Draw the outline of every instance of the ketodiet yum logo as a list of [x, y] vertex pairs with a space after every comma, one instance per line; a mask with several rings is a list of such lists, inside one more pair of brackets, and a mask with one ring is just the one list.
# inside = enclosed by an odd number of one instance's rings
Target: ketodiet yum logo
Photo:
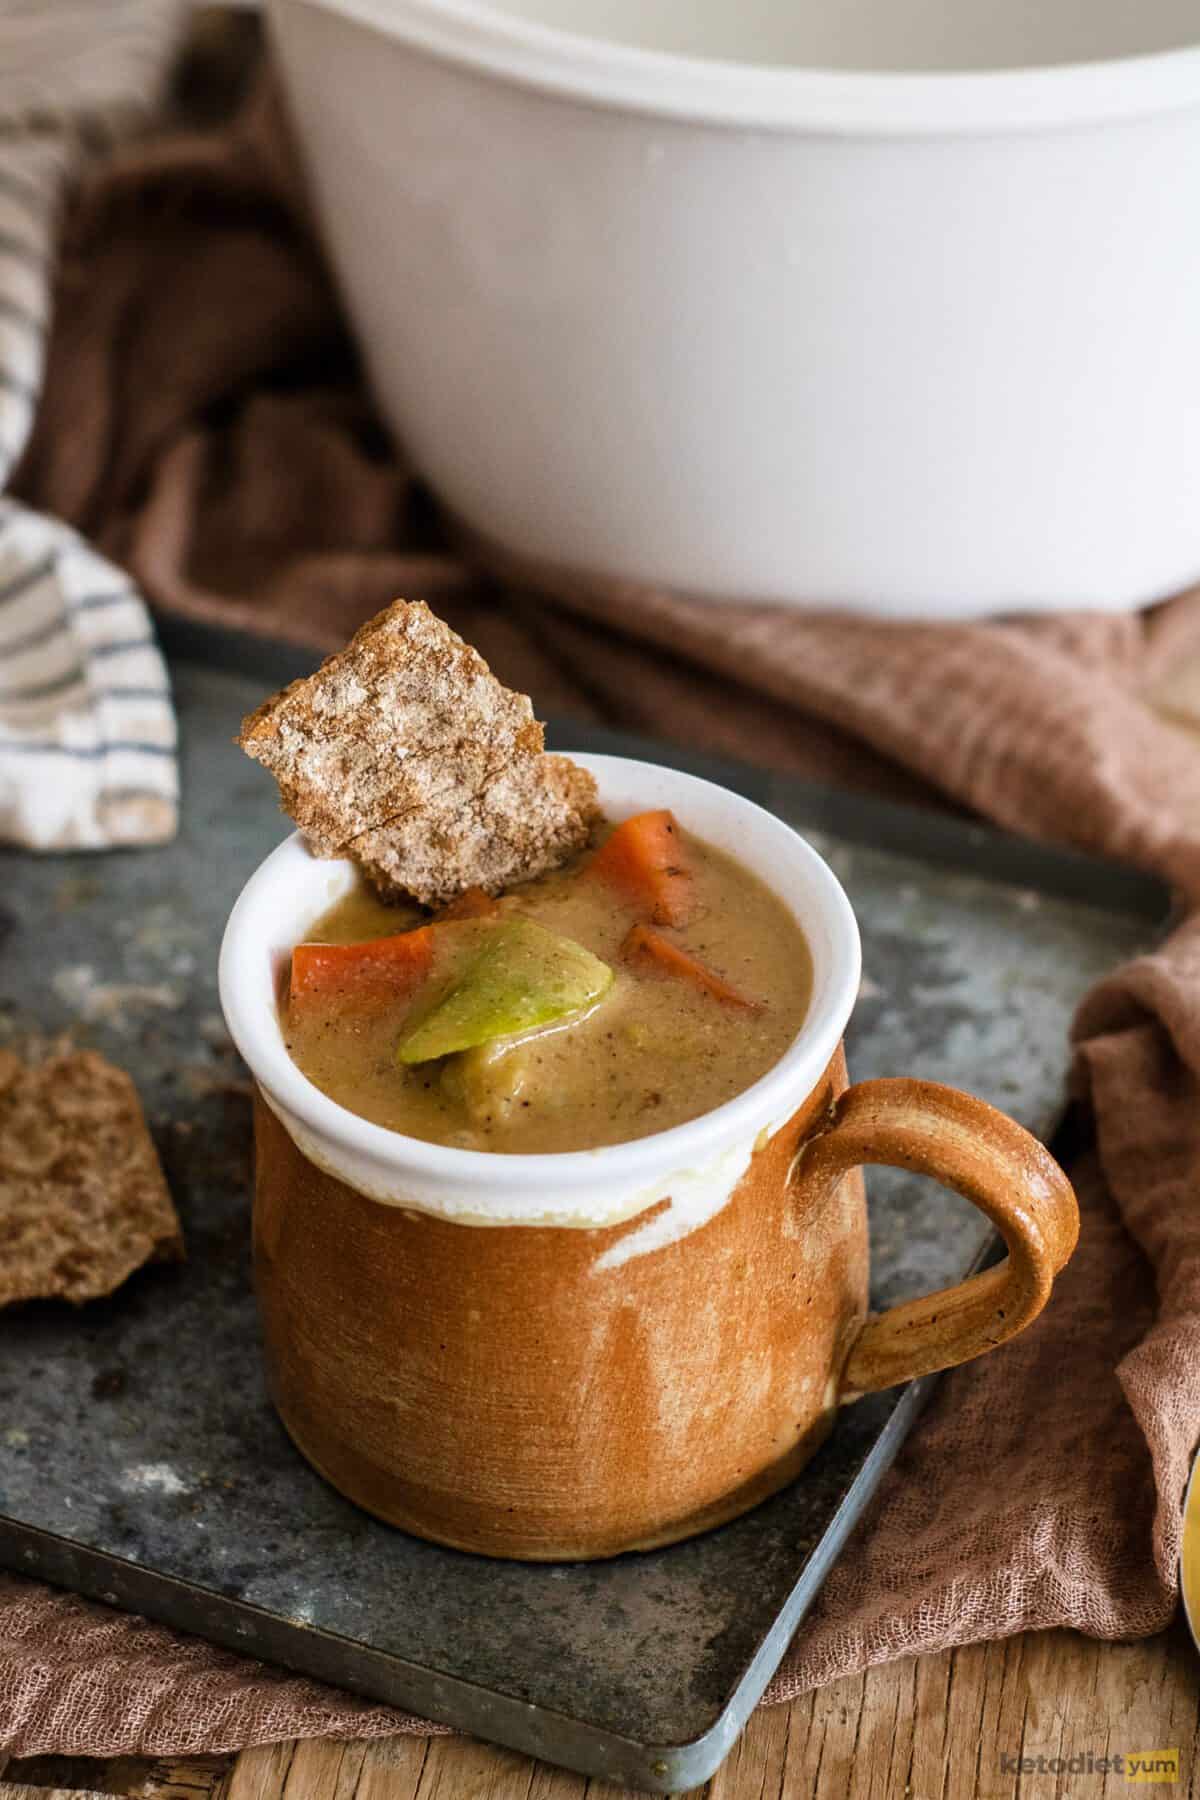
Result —
[[1033, 1774], [1120, 1775], [1130, 1783], [1176, 1783], [1179, 1778], [1180, 1757], [1178, 1748], [1133, 1752], [1110, 1752], [1100, 1756], [1086, 1751], [1068, 1755], [1027, 1754], [1000, 1754], [999, 1773], [1010, 1775]]

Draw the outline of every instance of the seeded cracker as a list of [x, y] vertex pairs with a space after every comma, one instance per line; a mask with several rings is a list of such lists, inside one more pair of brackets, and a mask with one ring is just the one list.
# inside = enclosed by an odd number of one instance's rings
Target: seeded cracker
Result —
[[344, 650], [328, 659], [315, 674], [280, 691], [244, 721], [239, 741], [247, 754], [266, 765], [279, 784], [282, 804], [319, 856], [352, 856], [382, 894], [408, 893], [426, 905], [445, 902], [472, 885], [494, 891], [560, 864], [585, 842], [597, 811], [593, 778], [565, 758], [548, 754], [529, 700], [498, 683], [481, 656], [421, 603], [396, 602], [360, 628]]
[[144, 1261], [183, 1257], [181, 1230], [134, 1085], [126, 1074], [95, 1052], [60, 1049], [38, 1064], [26, 1065], [10, 1050], [0, 1050], [0, 1305], [37, 1298], [60, 1297], [77, 1303], [112, 1293]]

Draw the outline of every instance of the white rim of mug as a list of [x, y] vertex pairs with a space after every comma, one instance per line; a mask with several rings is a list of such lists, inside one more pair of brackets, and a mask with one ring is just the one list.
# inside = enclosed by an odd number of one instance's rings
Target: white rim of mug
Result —
[[823, 966], [811, 943], [816, 922], [799, 920], [814, 956], [813, 994], [804, 1021], [784, 1053], [758, 1081], [715, 1109], [668, 1130], [618, 1144], [567, 1152], [516, 1153], [470, 1150], [429, 1143], [360, 1118], [322, 1092], [304, 1075], [287, 1051], [274, 990], [274, 973], [263, 965], [270, 953], [262, 927], [270, 885], [293, 864], [311, 869], [314, 883], [347, 865], [314, 857], [297, 831], [271, 852], [248, 879], [230, 913], [219, 955], [218, 984], [224, 1017], [239, 1052], [270, 1099], [329, 1146], [399, 1173], [406, 1170], [495, 1193], [601, 1177], [624, 1184], [652, 1178], [666, 1164], [689, 1166], [772, 1117], [787, 1118], [815, 1087], [841, 1040], [857, 998], [861, 974], [861, 945], [856, 918], [845, 892], [829, 865], [799, 832], [757, 804], [701, 778], [633, 759], [565, 752], [602, 778], [608, 766], [653, 773], [721, 795], [725, 804], [765, 820], [820, 895], [820, 919], [832, 946]]
[[881, 72], [766, 65], [684, 55], [571, 32], [513, 16], [478, 0], [267, 0], [280, 15], [299, 4], [344, 16], [443, 60], [541, 91], [651, 116], [758, 129], [862, 135], [954, 135], [1053, 129], [1142, 117], [1200, 106], [1200, 44], [1091, 61], [982, 70]]

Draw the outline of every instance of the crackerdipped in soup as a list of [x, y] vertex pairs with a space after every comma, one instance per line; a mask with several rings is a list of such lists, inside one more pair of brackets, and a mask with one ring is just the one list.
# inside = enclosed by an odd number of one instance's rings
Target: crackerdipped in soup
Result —
[[596, 831], [594, 844], [563, 866], [496, 897], [472, 889], [438, 914], [380, 900], [363, 884], [338, 901], [295, 948], [283, 1011], [287, 1048], [304, 1074], [329, 1097], [365, 1119], [415, 1138], [459, 1148], [506, 1153], [579, 1151], [643, 1137], [701, 1116], [752, 1085], [778, 1060], [803, 1023], [811, 992], [811, 961], [804, 934], [785, 904], [736, 860], [681, 829], [672, 814], [657, 810]]

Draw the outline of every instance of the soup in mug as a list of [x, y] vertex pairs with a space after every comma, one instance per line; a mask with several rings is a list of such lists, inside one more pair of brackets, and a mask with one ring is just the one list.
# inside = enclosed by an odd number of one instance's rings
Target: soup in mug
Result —
[[283, 1020], [288, 1050], [308, 1080], [349, 1111], [405, 1135], [458, 1148], [509, 1153], [571, 1152], [628, 1141], [684, 1123], [717, 1107], [757, 1081], [781, 1056], [804, 1021], [811, 990], [811, 959], [802, 930], [785, 905], [736, 860], [685, 832], [670, 813], [653, 811], [598, 833], [596, 843], [564, 866], [494, 898], [473, 889], [434, 918], [415, 906], [382, 902], [363, 884], [338, 901], [295, 949]]

